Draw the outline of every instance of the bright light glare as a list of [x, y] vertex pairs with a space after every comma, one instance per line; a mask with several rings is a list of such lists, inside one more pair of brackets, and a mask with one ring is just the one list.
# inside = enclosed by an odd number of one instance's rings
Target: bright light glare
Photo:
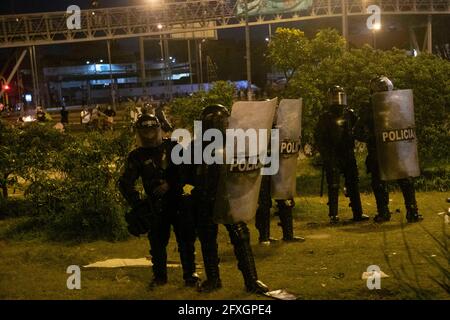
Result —
[[380, 30], [381, 28], [381, 24], [379, 23], [377, 23], [373, 25], [374, 30]]

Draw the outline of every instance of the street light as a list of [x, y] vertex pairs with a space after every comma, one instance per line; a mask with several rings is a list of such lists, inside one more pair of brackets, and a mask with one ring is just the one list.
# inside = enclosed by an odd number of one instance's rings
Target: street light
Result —
[[6, 105], [10, 104], [9, 103], [8, 91], [11, 89], [5, 78], [2, 76], [0, 76], [0, 83], [3, 83], [2, 88], [2, 90], [5, 94], [5, 99], [4, 104]]
[[377, 46], [376, 39], [376, 32], [380, 30], [381, 30], [381, 24], [379, 23], [375, 23], [373, 26], [372, 32], [373, 34], [373, 47], [376, 51], [376, 44]]

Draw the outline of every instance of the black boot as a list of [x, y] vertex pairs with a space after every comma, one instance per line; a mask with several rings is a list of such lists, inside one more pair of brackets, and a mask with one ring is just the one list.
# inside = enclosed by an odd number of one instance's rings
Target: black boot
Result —
[[287, 200], [285, 201], [281, 200], [277, 200], [279, 212], [280, 223], [282, 228], [283, 236], [283, 241], [292, 242], [303, 242], [306, 240], [302, 237], [294, 236], [293, 227], [293, 217], [292, 212], [294, 205], [293, 200]]
[[204, 266], [207, 279], [199, 285], [199, 292], [211, 292], [222, 288], [222, 285], [219, 272], [219, 260], [217, 255], [212, 254], [214, 255], [204, 256]]
[[153, 279], [150, 283], [150, 288], [151, 288], [163, 285], [167, 283], [167, 259], [166, 248], [163, 246], [157, 245], [153, 242], [150, 252], [152, 258], [151, 260], [153, 265], [152, 267], [153, 275]]
[[402, 179], [398, 181], [403, 195], [406, 209], [406, 218], [409, 223], [419, 222], [423, 220], [423, 216], [419, 214], [415, 194], [414, 180], [411, 178], [409, 179]]
[[270, 207], [261, 207], [261, 204], [257, 211], [255, 219], [255, 226], [257, 229], [259, 233], [259, 243], [263, 245], [269, 245], [273, 242], [279, 241], [277, 240], [279, 239], [271, 238], [270, 235]]
[[390, 221], [391, 216], [390, 213], [386, 214], [379, 214], [381, 213], [377, 214], [374, 218], [374, 222], [379, 223], [387, 222]]
[[381, 223], [389, 221], [391, 217], [391, 214], [388, 207], [389, 201], [389, 195], [387, 183], [381, 180], [379, 176], [378, 167], [376, 164], [372, 164], [371, 170], [371, 184], [373, 192], [375, 197], [377, 209], [377, 214], [374, 218], [375, 223]]
[[328, 190], [328, 202], [330, 222], [331, 224], [335, 224], [339, 221], [338, 212], [338, 201], [340, 182], [340, 175], [339, 170], [336, 165], [332, 164], [333, 163], [329, 163], [325, 165], [325, 172]]
[[153, 280], [150, 282], [149, 287], [151, 289], [167, 284], [167, 277], [155, 276], [154, 276]]
[[353, 217], [353, 221], [356, 222], [366, 221], [370, 219], [368, 215], [363, 214], [363, 210], [362, 207], [359, 193], [353, 195], [349, 195], [350, 199], [350, 206], [352, 209]]
[[190, 287], [196, 287], [200, 279], [196, 272], [195, 255], [195, 248], [194, 243], [188, 242], [190, 243], [179, 243], [178, 245], [180, 257], [181, 262], [183, 270], [183, 278], [185, 282], [185, 286]]
[[218, 226], [214, 224], [204, 226], [199, 227], [199, 235], [204, 263], [204, 267], [207, 279], [203, 282], [201, 284], [198, 288], [200, 292], [211, 292], [219, 289], [223, 286], [220, 279], [219, 266], [218, 247], [217, 242], [217, 238]]
[[387, 191], [387, 186], [381, 185], [381, 184], [376, 188], [373, 187], [377, 208], [377, 214], [374, 218], [375, 223], [381, 223], [385, 222], [390, 221], [391, 217], [391, 213], [390, 213], [388, 205], [389, 201], [389, 195]]
[[[388, 207], [387, 203], [389, 203], [383, 199], [378, 199], [382, 197], [381, 196], [377, 197], [376, 195], [377, 201], [377, 209], [378, 213], [377, 214], [374, 218], [374, 222], [378, 223], [389, 222], [391, 218], [391, 214]], [[387, 199], [388, 201], [388, 196]]]
[[152, 288], [164, 285], [166, 284], [168, 280], [167, 275], [167, 268], [165, 262], [164, 264], [156, 263], [156, 265], [153, 259], [153, 268], [152, 266], [153, 272], [153, 276], [154, 276], [149, 286]]
[[152, 257], [152, 261], [153, 265], [152, 267], [153, 273], [153, 278], [149, 285], [150, 288], [153, 288], [158, 287], [164, 285], [168, 282], [167, 275], [167, 268], [165, 260], [164, 263], [157, 262]]
[[328, 204], [329, 208], [329, 212], [330, 222], [332, 224], [337, 224], [339, 221], [340, 220], [338, 214], [338, 205], [337, 200], [335, 201], [329, 200]]
[[377, 205], [378, 213], [374, 218], [374, 222], [379, 223], [387, 222], [390, 221], [391, 217], [391, 214], [387, 205], [383, 204], [379, 204], [379, 206], [377, 201]]
[[234, 248], [235, 255], [238, 261], [238, 267], [243, 276], [246, 289], [249, 292], [261, 294], [268, 292], [268, 287], [258, 279], [255, 263], [250, 243], [250, 237], [248, 228], [245, 223], [236, 223], [238, 224], [226, 225], [228, 231]]
[[406, 218], [408, 222], [408, 223], [412, 223], [419, 222], [423, 220], [423, 216], [420, 214], [419, 214], [417, 206], [414, 206], [407, 208]]
[[350, 202], [349, 206], [351, 207], [353, 215], [353, 221], [357, 222], [370, 220], [368, 216], [363, 214], [363, 212], [359, 188], [359, 181], [358, 170], [355, 158], [353, 156], [344, 167], [345, 187], [345, 196], [349, 198]]
[[259, 233], [259, 243], [263, 245], [269, 245], [273, 242], [279, 241], [278, 240], [270, 237], [270, 212], [272, 205], [272, 201], [270, 193], [270, 176], [264, 176], [262, 180], [260, 193], [258, 203], [258, 207], [255, 218], [255, 226]]

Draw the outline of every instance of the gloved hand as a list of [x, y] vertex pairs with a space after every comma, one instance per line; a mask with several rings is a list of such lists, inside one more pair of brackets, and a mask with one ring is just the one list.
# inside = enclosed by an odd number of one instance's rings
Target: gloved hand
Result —
[[139, 236], [148, 232], [150, 228], [150, 222], [151, 210], [145, 201], [141, 200], [132, 207], [134, 208], [125, 214], [125, 219], [128, 225], [128, 229], [129, 233], [135, 236]]

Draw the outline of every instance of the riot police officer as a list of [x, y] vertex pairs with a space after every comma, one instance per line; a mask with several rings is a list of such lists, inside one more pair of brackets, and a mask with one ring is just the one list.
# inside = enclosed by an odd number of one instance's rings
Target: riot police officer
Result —
[[[143, 114], [138, 119], [135, 125], [139, 147], [129, 154], [123, 173], [119, 180], [119, 189], [138, 217], [131, 217], [131, 221], [145, 221], [145, 225], [129, 226], [134, 230], [147, 231], [151, 249], [150, 253], [152, 257], [154, 279], [151, 283], [151, 287], [167, 284], [167, 254], [166, 249], [169, 239], [172, 225], [175, 233], [183, 271], [183, 277], [186, 286], [196, 286], [199, 279], [195, 271], [195, 226], [189, 214], [181, 208], [183, 189], [183, 184], [180, 180], [181, 175], [180, 168], [171, 162], [171, 151], [176, 143], [166, 139], [162, 139], [160, 123], [156, 116], [149, 114]], [[141, 176], [146, 198], [142, 200], [135, 186], [136, 181]], [[145, 230], [146, 226], [150, 230]]]
[[[271, 183], [270, 176], [263, 176], [258, 203], [258, 207], [255, 218], [255, 225], [259, 233], [259, 243], [263, 245], [269, 245], [273, 242], [277, 242], [277, 239], [270, 237], [270, 212], [272, 205], [271, 190]], [[275, 215], [279, 216], [280, 221], [279, 225], [281, 226], [283, 235], [283, 241], [290, 242], [302, 242], [306, 240], [302, 237], [294, 236], [293, 227], [293, 218], [292, 211], [295, 205], [294, 199], [280, 200], [276, 200], [277, 207], [277, 211]]]
[[353, 128], [357, 118], [353, 110], [347, 107], [347, 97], [343, 88], [339, 86], [332, 86], [328, 92], [328, 107], [320, 117], [315, 132], [315, 139], [317, 147], [320, 153], [325, 171], [328, 188], [328, 198], [329, 214], [331, 223], [335, 223], [339, 221], [338, 214], [338, 198], [340, 183], [340, 174], [343, 174], [345, 179], [346, 195], [350, 200], [350, 204], [353, 214], [353, 221], [360, 221], [368, 220], [370, 218], [363, 214], [360, 196], [358, 170], [354, 153], [355, 143], [353, 132]]
[[[366, 159], [366, 167], [371, 176], [371, 186], [376, 200], [377, 210], [377, 214], [374, 218], [375, 222], [383, 223], [390, 220], [391, 214], [388, 207], [389, 201], [388, 183], [380, 178], [380, 168], [377, 155], [376, 139], [375, 132], [372, 103], [370, 102], [361, 108], [361, 116], [355, 127], [355, 133], [357, 140], [367, 143], [368, 155]], [[423, 217], [419, 214], [415, 195], [415, 191], [413, 178], [408, 178], [397, 180], [403, 194], [406, 210], [406, 217], [408, 222], [419, 222]], [[394, 90], [394, 86], [391, 80], [384, 76], [380, 76], [371, 80], [370, 85], [370, 90], [372, 95], [378, 92], [386, 92]]]
[[[218, 289], [222, 287], [219, 271], [218, 242], [217, 244], [218, 225], [214, 221], [214, 206], [219, 178], [220, 174], [221, 164], [214, 164], [208, 165], [203, 163], [201, 164], [192, 166], [192, 176], [194, 188], [192, 194], [194, 201], [194, 209], [196, 216], [197, 232], [201, 245], [204, 262], [205, 271], [207, 278], [200, 286], [200, 291], [210, 292]], [[234, 248], [234, 252], [238, 262], [238, 267], [243, 276], [247, 291], [257, 293], [263, 293], [268, 291], [267, 286], [258, 279], [255, 263], [250, 243], [250, 236], [248, 227], [243, 221], [235, 224], [226, 224], [225, 226], [229, 234], [231, 242]], [[203, 130], [213, 129], [217, 129], [224, 133], [227, 126], [229, 114], [228, 110], [222, 105], [212, 105], [205, 108], [202, 113], [202, 124]]]

